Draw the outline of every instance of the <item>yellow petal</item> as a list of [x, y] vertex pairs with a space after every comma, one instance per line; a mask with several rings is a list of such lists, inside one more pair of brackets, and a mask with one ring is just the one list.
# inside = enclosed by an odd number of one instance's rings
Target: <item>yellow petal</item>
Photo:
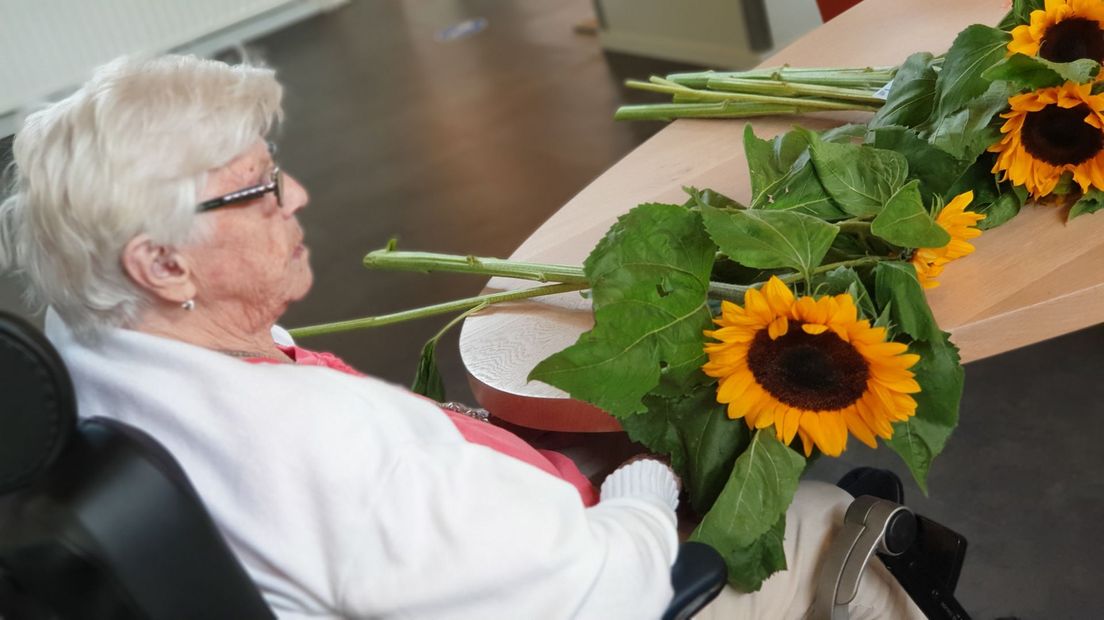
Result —
[[761, 325], [769, 324], [774, 317], [770, 307], [762, 293], [755, 289], [749, 289], [746, 293], [744, 299], [746, 312], [760, 322]]
[[782, 431], [782, 442], [787, 445], [791, 443], [800, 423], [801, 412], [794, 408], [787, 408], [784, 415]]
[[794, 296], [791, 290], [776, 276], [772, 276], [764, 286], [762, 290], [767, 301], [773, 311], [777, 315], [783, 315], [788, 313], [794, 301]]
[[862, 419], [854, 405], [844, 411], [842, 415], [845, 422], [850, 433], [866, 445], [872, 448], [877, 448], [876, 440], [873, 432]]
[[881, 407], [876, 398], [873, 394], [868, 393], [865, 397], [861, 399], [855, 404], [863, 419], [874, 432], [885, 439], [890, 439], [893, 434], [893, 429], [888, 418], [880, 414]]
[[749, 386], [755, 381], [752, 373], [748, 370], [726, 377], [720, 381], [717, 393], [717, 402], [722, 403], [728, 403], [738, 399], [743, 396]]
[[772, 341], [788, 333], [788, 318], [784, 315], [779, 316], [770, 323], [768, 327], [768, 334]]
[[774, 425], [776, 419], [775, 416], [775, 411], [773, 407], [767, 408], [760, 412], [760, 413], [755, 421], [755, 428], [760, 429], [767, 428]]
[[746, 409], [740, 406], [739, 401], [730, 402], [726, 410], [727, 416], [731, 419], [739, 419], [744, 417], [746, 413]]
[[914, 379], [910, 379], [888, 382], [876, 379], [885, 389], [901, 393], [910, 394], [921, 392], [921, 387]]
[[805, 430], [799, 427], [798, 432], [803, 444], [803, 449], [805, 457], [807, 458], [811, 457], [814, 444], [814, 442]]
[[832, 411], [832, 413], [828, 414], [829, 426], [835, 432], [836, 446], [836, 456], [842, 455], [843, 450], [847, 450], [847, 424], [843, 417], [842, 411]]
[[804, 432], [816, 445], [822, 453], [829, 454], [831, 450], [830, 442], [827, 441], [821, 427], [821, 421], [818, 414], [810, 412], [803, 412], [800, 416], [800, 427]]

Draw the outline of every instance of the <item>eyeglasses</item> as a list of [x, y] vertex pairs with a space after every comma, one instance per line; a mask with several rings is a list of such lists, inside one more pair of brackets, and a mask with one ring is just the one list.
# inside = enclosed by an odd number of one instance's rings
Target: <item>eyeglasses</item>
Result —
[[284, 179], [283, 174], [279, 167], [273, 167], [269, 182], [240, 190], [200, 203], [197, 208], [197, 213], [202, 213], [215, 209], [255, 199], [271, 192], [275, 193], [277, 205], [282, 208], [283, 204], [283, 195]]

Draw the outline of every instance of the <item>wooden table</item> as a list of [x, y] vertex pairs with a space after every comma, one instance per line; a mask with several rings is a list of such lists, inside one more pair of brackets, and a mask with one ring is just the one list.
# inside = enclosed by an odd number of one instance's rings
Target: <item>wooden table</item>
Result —
[[[941, 278], [942, 285], [929, 293], [930, 304], [941, 327], [952, 333], [966, 363], [1104, 322], [1104, 221], [1104, 215], [1085, 216], [1066, 226], [1059, 208], [1028, 206], [1011, 222], [976, 239], [976, 253], [948, 266]], [[511, 259], [579, 265], [617, 217], [642, 202], [684, 202], [683, 186], [710, 187], [744, 202], [750, 199], [750, 184], [741, 138], [745, 122], [728, 120], [677, 120], [627, 156], [569, 201], [516, 250]], [[537, 429], [590, 432], [619, 430], [617, 422], [605, 413], [546, 384], [526, 381], [527, 374], [540, 360], [570, 345], [593, 324], [588, 302], [576, 293], [496, 306], [465, 321], [459, 346], [477, 400], [492, 413], [513, 423]], [[858, 6], [812, 32], [766, 61], [763, 66], [853, 66], [898, 64], [914, 51], [945, 52], [959, 30], [971, 23], [996, 24], [1005, 10], [1000, 0], [866, 0]], [[868, 114], [841, 113], [814, 117], [757, 119], [753, 123], [758, 136], [771, 137], [799, 123], [814, 130], [868, 119]], [[488, 284], [485, 293], [523, 287], [533, 284], [494, 278]]]

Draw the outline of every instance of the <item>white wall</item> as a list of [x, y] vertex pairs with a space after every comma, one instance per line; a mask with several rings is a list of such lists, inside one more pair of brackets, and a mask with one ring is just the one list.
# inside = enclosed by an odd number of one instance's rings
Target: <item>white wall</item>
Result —
[[745, 10], [740, 0], [595, 0], [595, 6], [603, 25], [600, 35], [603, 47], [609, 50], [703, 65], [719, 69], [739, 69], [754, 66], [773, 51], [781, 48], [822, 23], [815, 0], [762, 0], [774, 45], [770, 49], [752, 50], [752, 36], [745, 21]]
[[10, 134], [24, 109], [75, 87], [86, 79], [92, 68], [122, 54], [155, 54], [174, 50], [208, 54], [247, 38], [254, 37], [338, 4], [341, 0], [103, 0], [0, 0], [0, 136]]
[[774, 40], [774, 51], [780, 50], [811, 30], [823, 24], [816, 0], [766, 0], [766, 6]]

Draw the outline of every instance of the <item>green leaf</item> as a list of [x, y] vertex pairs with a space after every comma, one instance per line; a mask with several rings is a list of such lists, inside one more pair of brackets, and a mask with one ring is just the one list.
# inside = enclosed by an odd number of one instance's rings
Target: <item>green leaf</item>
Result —
[[874, 269], [875, 281], [875, 295], [879, 307], [883, 308], [891, 303], [891, 319], [906, 334], [916, 341], [929, 341], [942, 339], [942, 335], [932, 315], [922, 288], [916, 276], [914, 267], [909, 263], [897, 261], [886, 261], [878, 264]]
[[711, 277], [711, 281], [747, 286], [767, 281], [772, 275], [784, 275], [790, 271], [786, 269], [758, 269], [747, 267], [723, 257], [715, 262], [713, 273]]
[[729, 584], [744, 592], [754, 592], [759, 590], [766, 579], [774, 573], [787, 568], [784, 545], [786, 516], [784, 513], [769, 530], [746, 547], [730, 547], [723, 555], [728, 570]]
[[1027, 197], [1027, 191], [1021, 187], [1016, 187], [1008, 189], [998, 196], [996, 200], [980, 208], [976, 208], [972, 205], [968, 208], [976, 212], [985, 214], [986, 218], [978, 222], [978, 229], [985, 230], [995, 228], [1009, 221], [1018, 214]]
[[896, 328], [891, 319], [892, 313], [892, 302], [886, 304], [882, 311], [877, 318], [872, 324], [875, 327], [884, 327], [887, 331], [886, 340], [895, 338], [897, 333]]
[[1072, 171], [1066, 170], [1061, 175], [1057, 184], [1051, 192], [1052, 195], [1061, 196], [1067, 195], [1075, 191], [1080, 191], [1078, 186], [1073, 182]]
[[[850, 143], [863, 138], [868, 130], [867, 125], [853, 123], [849, 123], [825, 130], [820, 133], [820, 140], [827, 142]], [[805, 133], [805, 132], [795, 129], [797, 133]]]
[[862, 316], [869, 318], [875, 317], [877, 313], [873, 302], [865, 285], [856, 271], [850, 267], [839, 267], [826, 274], [824, 294], [835, 295], [848, 292], [857, 304]]
[[723, 539], [741, 546], [750, 544], [768, 530], [787, 509], [797, 488], [798, 480], [805, 467], [805, 459], [777, 439], [773, 429], [756, 431], [745, 451], [737, 458], [724, 488], [713, 507], [697, 528], [696, 533], [723, 533]]
[[[436, 358], [436, 348], [441, 337], [467, 317], [486, 308], [487, 303], [483, 302], [458, 315], [446, 323], [433, 337], [429, 338], [423, 347], [413, 384], [411, 390], [416, 393], [421, 394], [439, 402], [444, 402], [446, 398], [445, 388], [440, 374]], [[388, 251], [394, 251], [397, 246], [397, 240], [392, 237], [387, 246]]]
[[[778, 569], [777, 562], [766, 562], [781, 555], [781, 536], [777, 536], [779, 524], [792, 500], [806, 462], [798, 453], [781, 443], [775, 436], [773, 428], [756, 432], [747, 448], [736, 461], [725, 487], [712, 508], [692, 534], [690, 539], [703, 542], [715, 548], [726, 560], [730, 567], [729, 579], [747, 590], [757, 590], [766, 576]], [[749, 554], [749, 550], [765, 535], [774, 532], [760, 543], [767, 553]], [[747, 561], [757, 556], [759, 561]]]
[[931, 215], [923, 204], [919, 190], [919, 181], [913, 180], [906, 184], [888, 200], [885, 206], [871, 224], [871, 233], [897, 246], [911, 248], [934, 248], [946, 246], [951, 240], [950, 235], [932, 219]]
[[848, 218], [848, 214], [838, 208], [819, 180], [811, 163], [806, 162], [798, 171], [787, 177], [782, 185], [770, 198], [770, 202], [758, 206], [765, 210], [792, 211], [813, 216], [823, 220], [839, 220]]
[[744, 146], [752, 188], [752, 206], [761, 201], [763, 196], [768, 196], [788, 173], [796, 160], [808, 145], [804, 143], [797, 145], [792, 139], [787, 142], [784, 135], [778, 137], [773, 141], [764, 140], [757, 137], [751, 124], [746, 124], [744, 132]]
[[724, 209], [742, 209], [747, 207], [723, 194], [709, 188], [699, 190], [693, 187], [684, 187], [683, 189], [690, 197], [688, 201], [684, 206], [690, 207], [694, 206], [698, 207], [707, 206]]
[[908, 169], [907, 161], [902, 154], [865, 145], [847, 144], [838, 144], [814, 140], [810, 146], [811, 157], [817, 174], [828, 193], [845, 212], [857, 216], [867, 216], [876, 214], [890, 197], [904, 184]]
[[868, 243], [871, 237], [865, 236], [859, 236], [848, 234], [839, 234], [835, 239], [832, 247], [826, 255], [823, 263], [839, 262], [864, 257], [871, 253], [871, 249]]
[[927, 476], [934, 458], [940, 454], [958, 422], [960, 402], [964, 385], [964, 370], [960, 363], [957, 348], [950, 342], [946, 333], [939, 332], [938, 337], [926, 342], [912, 342], [909, 352], [919, 354], [921, 359], [912, 369], [922, 391], [912, 396], [917, 402], [916, 414], [906, 422], [893, 423], [894, 435], [885, 443], [898, 454], [907, 465], [923, 492], [927, 494]]
[[436, 359], [436, 349], [438, 338], [434, 337], [430, 339], [424, 344], [419, 361], [414, 381], [411, 388], [414, 393], [420, 394], [439, 402], [443, 402], [447, 400], [443, 381], [439, 371]]
[[1000, 138], [999, 123], [993, 123], [994, 117], [1007, 108], [1010, 91], [1008, 82], [993, 82], [985, 92], [970, 101], [967, 106], [951, 114], [937, 117], [925, 130], [929, 142], [962, 161], [973, 161]]
[[745, 421], [727, 418], [725, 406], [716, 402], [716, 384], [708, 384], [700, 387], [690, 394], [674, 398], [646, 397], [647, 413], [628, 417], [622, 420], [622, 425], [630, 438], [643, 444], [653, 451], [669, 455], [672, 465], [681, 477], [695, 511], [702, 515], [709, 510], [725, 485], [737, 456], [743, 452], [750, 442], [750, 432]]
[[585, 261], [584, 270], [591, 284], [595, 327], [581, 335], [576, 343], [542, 361], [531, 372], [528, 378], [551, 384], [620, 418], [647, 410], [641, 399], [654, 390], [677, 395], [707, 380], [700, 368], [704, 360], [702, 331], [712, 326], [706, 299], [716, 246], [708, 238], [698, 214], [674, 205], [644, 204], [618, 219]]
[[1061, 85], [1068, 80], [1079, 84], [1092, 81], [1100, 71], [1100, 63], [1087, 58], [1065, 63], [1052, 62], [1040, 57], [1033, 57], [1020, 53], [1016, 53], [992, 66], [983, 73], [983, 78], [992, 81], [1000, 80], [1009, 82], [1018, 90], [1033, 90]]
[[997, 200], [1002, 193], [997, 177], [992, 171], [995, 160], [995, 154], [987, 153], [980, 157], [954, 182], [949, 190], [943, 196], [945, 202], [949, 202], [954, 196], [969, 191], [974, 191], [974, 198], [970, 205], [970, 210], [976, 210]]
[[1067, 220], [1068, 221], [1080, 216], [1094, 213], [1104, 207], [1104, 193], [1094, 188], [1090, 188], [1071, 208]]
[[[802, 130], [794, 130], [775, 137], [772, 141], [762, 140], [754, 135], [751, 124], [745, 127], [744, 143], [752, 185], [752, 209], [791, 210], [815, 216], [826, 220], [843, 219], [848, 216], [835, 205], [817, 177], [808, 159], [808, 134]], [[831, 130], [831, 139], [847, 139], [858, 131], [854, 125], [845, 125]]]
[[838, 227], [811, 216], [788, 211], [748, 210], [735, 212], [703, 208], [702, 213], [706, 228], [721, 251], [733, 260], [748, 267], [764, 269], [788, 267], [807, 274], [820, 263], [838, 233]]
[[875, 267], [876, 295], [879, 303], [899, 330], [911, 337], [910, 352], [920, 355], [920, 361], [911, 369], [922, 390], [913, 396], [917, 403], [916, 414], [906, 422], [894, 424], [894, 436], [886, 443], [904, 460], [923, 491], [927, 493], [926, 478], [932, 461], [942, 450], [957, 422], [964, 377], [957, 350], [950, 342], [947, 334], [939, 329], [932, 316], [922, 289], [910, 264], [899, 262], [884, 262]]
[[963, 108], [989, 88], [990, 82], [981, 76], [984, 72], [1005, 57], [1007, 44], [1012, 38], [1007, 32], [987, 26], [976, 24], [967, 27], [959, 33], [945, 57], [941, 71], [937, 79], [938, 109], [947, 112], [958, 110]]
[[1044, 9], [1044, 0], [1014, 0], [1011, 9], [1000, 22], [998, 27], [1003, 30], [1009, 31], [1018, 26], [1030, 23], [1030, 12]]
[[968, 167], [968, 163], [957, 159], [948, 153], [932, 145], [918, 135], [916, 131], [903, 127], [884, 127], [874, 130], [874, 147], [895, 151], [904, 155], [908, 163], [909, 176], [920, 181], [920, 193], [925, 202], [930, 202], [933, 196], [941, 196], [945, 194], [953, 182], [961, 176]]
[[934, 67], [935, 58], [930, 53], [922, 52], [910, 55], [894, 76], [893, 83], [885, 103], [874, 116], [869, 125], [871, 129], [889, 126], [915, 127], [925, 122], [931, 115], [935, 106], [937, 73]]

